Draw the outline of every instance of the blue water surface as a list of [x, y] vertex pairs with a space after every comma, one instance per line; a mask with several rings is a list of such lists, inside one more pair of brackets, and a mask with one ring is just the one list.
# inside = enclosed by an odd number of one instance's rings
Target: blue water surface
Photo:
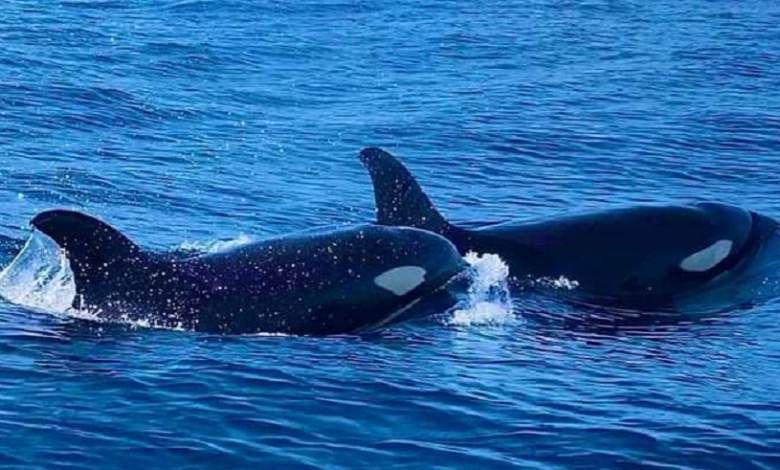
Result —
[[[39, 211], [53, 207], [78, 208], [105, 219], [146, 247], [166, 249], [373, 219], [373, 199], [369, 179], [356, 157], [363, 146], [382, 146], [404, 159], [445, 215], [458, 222], [528, 219], [629, 204], [719, 200], [780, 218], [780, 2], [755, 0], [444, 0], [183, 0], [7, 0], [0, 10], [0, 262], [8, 265], [29, 236], [28, 221]], [[400, 325], [366, 337], [311, 338], [218, 336], [94, 323], [0, 302], [0, 469], [400, 468], [671, 469], [777, 469], [780, 463], [780, 305], [774, 299], [693, 321], [611, 328], [554, 319], [579, 317], [576, 308], [520, 297], [512, 317], [451, 321], [440, 317]]]

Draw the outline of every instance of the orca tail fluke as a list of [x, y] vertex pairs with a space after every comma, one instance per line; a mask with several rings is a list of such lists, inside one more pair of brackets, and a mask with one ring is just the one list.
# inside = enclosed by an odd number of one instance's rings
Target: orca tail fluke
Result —
[[87, 285], [102, 285], [110, 279], [115, 279], [118, 274], [125, 275], [130, 267], [139, 261], [142, 255], [140, 248], [120, 232], [101, 221], [90, 216], [78, 212], [66, 210], [53, 210], [40, 213], [31, 222], [32, 226], [53, 240], [66, 254], [78, 288], [83, 288]]
[[446, 236], [453, 228], [436, 209], [410, 172], [391, 154], [379, 148], [367, 148], [360, 151], [359, 159], [369, 172], [373, 184], [377, 216], [377, 221], [380, 225], [397, 226], [405, 226], [423, 229]]

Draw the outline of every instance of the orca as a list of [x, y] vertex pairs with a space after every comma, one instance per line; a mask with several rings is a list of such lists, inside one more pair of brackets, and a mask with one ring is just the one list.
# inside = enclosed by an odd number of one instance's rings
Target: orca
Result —
[[498, 254], [508, 265], [515, 285], [544, 286], [546, 281], [565, 280], [568, 287], [575, 287], [571, 295], [591, 302], [630, 307], [672, 308], [678, 298], [699, 294], [718, 282], [724, 282], [755, 259], [764, 244], [778, 232], [778, 224], [772, 219], [744, 209], [714, 202], [707, 202], [676, 206], [639, 206], [616, 208], [537, 221], [515, 221], [472, 228], [457, 227], [446, 220], [436, 209], [410, 172], [391, 154], [379, 148], [365, 148], [358, 157], [368, 171], [373, 184], [378, 224], [386, 226], [408, 226], [427, 230], [441, 235], [452, 241], [462, 254], [469, 251]]
[[52, 210], [38, 214], [31, 222], [33, 228], [51, 239], [63, 250], [72, 270], [76, 291], [73, 308], [91, 312], [102, 320], [144, 320], [159, 326], [222, 334], [275, 333], [302, 335], [353, 334], [392, 322], [426, 295], [434, 294], [464, 270], [466, 264], [452, 244], [444, 238], [424, 230], [364, 225], [291, 234], [248, 244], [213, 254], [188, 254], [153, 251], [142, 248], [116, 229], [89, 215], [69, 210]]

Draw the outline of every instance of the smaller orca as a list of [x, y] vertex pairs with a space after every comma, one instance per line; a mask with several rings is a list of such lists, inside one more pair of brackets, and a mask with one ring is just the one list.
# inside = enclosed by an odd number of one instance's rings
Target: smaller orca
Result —
[[696, 294], [754, 260], [762, 246], [778, 231], [778, 224], [771, 219], [743, 209], [718, 203], [701, 203], [684, 206], [641, 206], [607, 210], [534, 222], [510, 222], [473, 229], [457, 227], [449, 223], [435, 208], [411, 174], [394, 156], [379, 148], [365, 148], [358, 156], [370, 174], [374, 189], [378, 225], [420, 227], [441, 235], [453, 242], [462, 254], [471, 251], [497, 254], [508, 264], [512, 278], [518, 281], [551, 280], [564, 278], [577, 284], [575, 296], [588, 297], [588, 302], [659, 308], [670, 306], [681, 296]]
[[437, 292], [465, 268], [466, 264], [452, 244], [438, 235], [412, 228], [396, 228], [367, 225], [289, 235], [249, 244], [212, 254], [187, 255], [144, 250], [114, 228], [93, 217], [74, 211], [54, 210], [41, 213], [32, 220], [32, 227], [50, 238], [64, 251], [72, 270], [76, 289], [75, 308], [87, 310], [106, 320], [147, 320], [156, 325], [213, 333], [278, 333], [306, 335], [349, 334], [392, 322], [422, 297]]

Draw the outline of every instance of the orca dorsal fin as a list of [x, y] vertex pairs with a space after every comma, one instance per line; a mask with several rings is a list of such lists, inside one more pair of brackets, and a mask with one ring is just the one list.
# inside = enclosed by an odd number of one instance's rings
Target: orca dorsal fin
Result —
[[102, 283], [112, 278], [118, 270], [124, 271], [127, 266], [138, 261], [142, 250], [118, 230], [95, 218], [79, 212], [66, 210], [52, 210], [40, 213], [31, 222], [32, 226], [52, 239], [61, 248], [65, 251], [75, 278], [77, 285]]
[[382, 225], [397, 226], [406, 226], [428, 230], [445, 236], [452, 228], [449, 224], [433, 205], [410, 172], [393, 155], [379, 148], [365, 148], [360, 153], [359, 158], [368, 171], [372, 180], [374, 191], [377, 215], [377, 222]]

